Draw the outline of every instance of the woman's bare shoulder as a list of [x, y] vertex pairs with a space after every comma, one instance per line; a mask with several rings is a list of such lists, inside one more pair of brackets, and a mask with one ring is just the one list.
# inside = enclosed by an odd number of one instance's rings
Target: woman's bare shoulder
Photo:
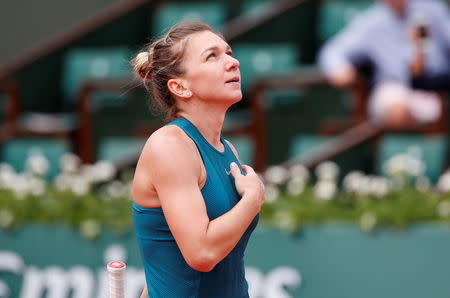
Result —
[[184, 133], [182, 129], [175, 125], [168, 125], [160, 128], [153, 133], [149, 138], [144, 148], [149, 146], [149, 149], [163, 149], [168, 146], [173, 146], [177, 147], [178, 146], [187, 144], [189, 140], [188, 136]]
[[142, 151], [140, 159], [146, 161], [144, 164], [153, 165], [170, 161], [176, 161], [180, 159], [196, 160], [196, 155], [195, 153], [196, 147], [194, 143], [186, 134], [182, 129], [174, 125], [168, 125], [162, 127], [153, 133], [148, 139]]
[[199, 161], [195, 154], [195, 143], [192, 147], [186, 134], [180, 128], [171, 125], [162, 127], [153, 133], [148, 139], [143, 149], [138, 161], [135, 173], [133, 185], [133, 196], [142, 206], [155, 207], [160, 207], [160, 199], [156, 193], [164, 187], [171, 187], [170, 183], [178, 179], [177, 181], [188, 181], [200, 176], [199, 165]]

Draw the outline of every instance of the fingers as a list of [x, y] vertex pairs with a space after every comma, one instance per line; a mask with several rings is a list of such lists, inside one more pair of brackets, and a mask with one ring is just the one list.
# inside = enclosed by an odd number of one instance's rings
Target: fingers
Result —
[[247, 165], [242, 165], [242, 170], [247, 174], [256, 174], [253, 168]]
[[242, 175], [238, 166], [235, 162], [232, 162], [230, 165], [230, 171], [233, 177], [235, 178], [240, 175]]

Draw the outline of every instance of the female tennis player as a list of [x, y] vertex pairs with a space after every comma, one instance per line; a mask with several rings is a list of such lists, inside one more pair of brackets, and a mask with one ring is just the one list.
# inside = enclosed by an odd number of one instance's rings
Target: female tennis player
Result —
[[248, 286], [245, 279], [243, 257], [248, 240], [257, 223], [259, 211], [264, 201], [264, 187], [258, 176], [250, 166], [240, 165], [235, 148], [220, 134], [227, 109], [242, 98], [239, 63], [233, 56], [231, 48], [223, 38], [204, 23], [189, 23], [174, 27], [162, 38], [149, 45], [147, 50], [138, 54], [134, 61], [135, 72], [140, 75], [156, 101], [173, 121], [152, 134], [144, 147], [138, 162], [133, 183], [133, 213], [135, 228], [145, 271], [146, 285], [141, 297], [248, 297]]

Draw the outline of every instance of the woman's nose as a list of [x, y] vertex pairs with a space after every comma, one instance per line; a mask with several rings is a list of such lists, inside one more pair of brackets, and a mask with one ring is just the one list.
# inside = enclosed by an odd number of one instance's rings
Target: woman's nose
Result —
[[235, 58], [231, 56], [229, 56], [227, 63], [227, 70], [233, 69], [237, 69], [238, 68], [240, 64], [238, 60]]

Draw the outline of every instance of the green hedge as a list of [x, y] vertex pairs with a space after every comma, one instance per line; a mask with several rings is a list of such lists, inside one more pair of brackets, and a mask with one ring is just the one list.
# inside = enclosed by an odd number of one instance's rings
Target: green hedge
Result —
[[[434, 187], [424, 175], [425, 165], [405, 155], [399, 155], [387, 162], [385, 167], [389, 177], [381, 177], [366, 175], [360, 172], [351, 172], [344, 178], [340, 190], [338, 183], [339, 169], [334, 162], [326, 162], [315, 168], [314, 182], [310, 177], [310, 172], [300, 164], [287, 169], [279, 166], [271, 167], [262, 175], [265, 185], [266, 201], [261, 210], [261, 221], [278, 227], [291, 233], [299, 231], [303, 225], [330, 222], [349, 222], [359, 225], [363, 231], [372, 231], [376, 226], [403, 228], [415, 223], [426, 222], [448, 222], [450, 218], [450, 170], [444, 173]], [[0, 229], [14, 229], [25, 223], [48, 224], [58, 223], [78, 228], [86, 238], [96, 238], [101, 232], [102, 228], [107, 227], [119, 233], [129, 232], [133, 227], [131, 204], [131, 195], [133, 172], [125, 172], [118, 176], [112, 163], [101, 161], [93, 165], [82, 165], [77, 157], [72, 154], [67, 154], [61, 158], [61, 172], [51, 184], [43, 179], [48, 165], [43, 156], [31, 156], [27, 162], [27, 172], [18, 174], [8, 165], [0, 163]]]
[[[364, 231], [370, 231], [377, 226], [403, 228], [414, 223], [429, 221], [440, 222], [448, 222], [450, 218], [450, 195], [437, 193], [432, 191], [422, 192], [410, 187], [389, 193], [385, 196], [378, 198], [371, 196], [360, 196], [342, 191], [335, 197], [329, 200], [324, 200], [317, 197], [312, 187], [308, 187], [301, 195], [290, 195], [284, 192], [275, 201], [266, 201], [261, 211], [261, 221], [281, 228], [289, 232], [297, 232], [304, 225], [312, 223], [337, 222], [348, 222], [359, 224]], [[94, 238], [99, 235], [103, 227], [108, 227], [119, 233], [124, 233], [132, 230], [131, 196], [114, 198], [103, 197], [98, 194], [90, 193], [83, 195], [77, 195], [69, 191], [61, 192], [50, 188], [44, 195], [40, 196], [29, 195], [24, 198], [19, 199], [9, 190], [0, 190], [0, 227], [4, 229], [14, 229], [25, 223], [49, 224], [55, 222], [78, 228], [82, 234], [88, 238]]]

